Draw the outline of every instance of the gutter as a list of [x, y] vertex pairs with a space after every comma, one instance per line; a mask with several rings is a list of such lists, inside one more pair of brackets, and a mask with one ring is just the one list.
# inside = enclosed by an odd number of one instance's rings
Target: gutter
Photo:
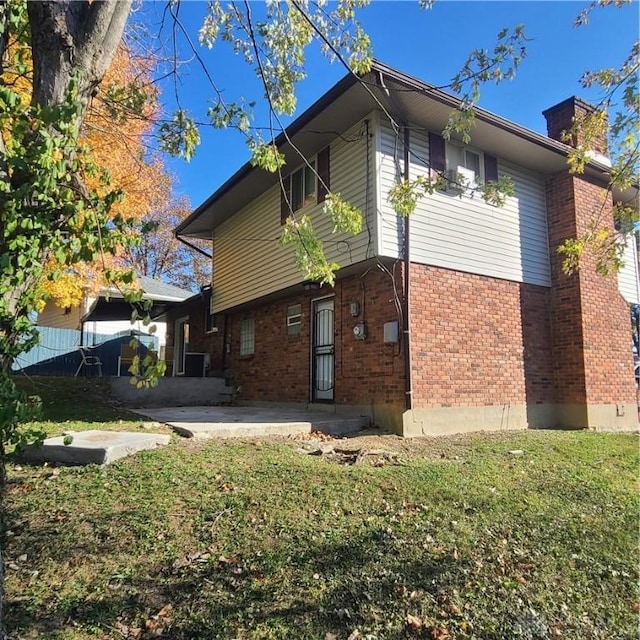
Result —
[[[359, 81], [353, 74], [348, 74], [323, 95], [286, 128], [287, 135], [283, 132], [276, 137], [274, 141], [278, 149], [287, 142], [287, 136], [292, 137], [303, 129], [312, 120], [318, 115], [330, 104], [348, 89]], [[224, 194], [229, 191], [251, 173], [257, 169], [248, 161], [184, 220], [175, 228], [174, 232], [177, 236], [203, 213]]]
[[213, 259], [213, 255], [198, 247], [190, 242], [186, 240], [178, 234], [176, 229], [174, 233], [177, 240], [192, 249], [209, 259]]
[[[372, 74], [384, 88], [383, 77], [450, 107], [454, 109], [460, 106], [461, 100], [453, 95], [377, 61], [374, 61], [370, 72], [362, 77]], [[566, 158], [570, 147], [562, 143], [519, 125], [479, 107], [474, 107], [476, 118]], [[359, 81], [352, 73], [344, 77], [285, 129], [290, 138], [302, 131], [307, 124], [322, 112], [325, 108]], [[247, 162], [175, 228], [175, 233], [177, 237], [224, 195], [244, 180], [248, 175], [257, 169]], [[604, 175], [610, 175], [610, 168], [595, 160], [590, 160], [586, 166]], [[279, 149], [288, 141], [284, 133], [280, 133], [274, 140]], [[384, 87], [385, 94], [392, 103], [397, 106], [393, 99], [393, 91]]]
[[[475, 105], [473, 109], [477, 119], [517, 136], [530, 142], [566, 157], [571, 148], [570, 146], [541, 134]], [[384, 74], [388, 79], [403, 85], [407, 88], [423, 94], [453, 109], [460, 108], [461, 100], [456, 96], [436, 87], [381, 63], [376, 61], [373, 68], [380, 74]], [[590, 160], [586, 165], [605, 173], [610, 173], [610, 167], [603, 163], [596, 160]]]

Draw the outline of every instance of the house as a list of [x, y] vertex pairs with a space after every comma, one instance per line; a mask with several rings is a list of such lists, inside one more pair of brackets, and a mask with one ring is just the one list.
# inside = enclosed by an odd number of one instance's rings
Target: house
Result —
[[94, 352], [101, 362], [100, 375], [119, 375], [129, 367], [120, 367], [121, 348], [128, 346], [131, 335], [136, 335], [142, 344], [157, 351], [164, 357], [166, 325], [160, 316], [170, 307], [190, 297], [191, 292], [145, 276], [138, 276], [137, 281], [143, 292], [143, 298], [152, 302], [150, 313], [155, 330], [151, 335], [148, 327], [141, 320], [131, 323], [132, 305], [124, 300], [123, 294], [116, 288], [105, 289], [92, 296], [86, 296], [78, 307], [62, 308], [50, 300], [38, 315], [37, 322], [40, 342], [28, 352], [19, 356], [13, 366], [14, 370], [21, 370], [32, 375], [59, 375], [66, 376], [77, 375], [81, 352], [80, 347], [98, 347]]
[[[37, 322], [39, 326], [82, 331], [86, 334], [83, 344], [91, 344], [91, 335], [115, 335], [127, 333], [131, 331], [145, 332], [147, 328], [140, 320], [131, 325], [132, 305], [125, 301], [122, 292], [114, 286], [99, 292], [95, 295], [87, 295], [77, 307], [62, 308], [53, 301], [48, 301], [43, 310], [39, 313]], [[165, 312], [168, 306], [182, 301], [191, 296], [191, 292], [155, 279], [144, 276], [137, 276], [136, 280], [140, 288], [144, 293], [144, 299], [153, 301], [150, 315], [153, 319]], [[161, 345], [165, 343], [165, 324], [159, 321], [156, 332]]]
[[[603, 212], [604, 225], [613, 229], [612, 200], [637, 198], [637, 190], [610, 193], [606, 141], [600, 141], [583, 175], [568, 174], [566, 145], [558, 140], [575, 115], [591, 107], [574, 97], [546, 110], [548, 137], [478, 108], [470, 145], [440, 137], [449, 114], [459, 103], [455, 97], [377, 62], [363, 78], [346, 76], [290, 125], [276, 141], [287, 159], [285, 179], [246, 164], [175, 229], [178, 237], [211, 239], [213, 251], [213, 281], [210, 301], [200, 303], [198, 315], [211, 314], [212, 358], [227, 372], [243, 401], [332, 405], [333, 410], [350, 409], [369, 415], [374, 423], [408, 436], [463, 431], [549, 427], [572, 428], [636, 428], [638, 421], [632, 352], [629, 305], [639, 302], [636, 246], [629, 246], [630, 259], [619, 278], [598, 276], [588, 258], [577, 275], [565, 276], [557, 249], [565, 239], [584, 232], [596, 212]], [[294, 265], [292, 250], [279, 244], [282, 223], [293, 211], [311, 215], [329, 258], [341, 265], [334, 288], [306, 281]], [[291, 140], [332, 190], [361, 209], [366, 219], [359, 235], [332, 234], [332, 224], [321, 215], [324, 193], [287, 140]], [[413, 216], [398, 218], [387, 200], [391, 187], [400, 179], [430, 172], [445, 172], [451, 185], [421, 199]], [[508, 174], [516, 191], [502, 207], [493, 206], [459, 185], [459, 176], [487, 182]], [[169, 323], [170, 340], [182, 340]], [[181, 327], [191, 322], [185, 313]]]
[[200, 377], [205, 375], [222, 377], [226, 374], [225, 365], [224, 333], [217, 325], [218, 320], [211, 311], [211, 285], [204, 285], [200, 291], [181, 302], [169, 307], [164, 315], [158, 318], [167, 325], [167, 351], [172, 354], [172, 376]]

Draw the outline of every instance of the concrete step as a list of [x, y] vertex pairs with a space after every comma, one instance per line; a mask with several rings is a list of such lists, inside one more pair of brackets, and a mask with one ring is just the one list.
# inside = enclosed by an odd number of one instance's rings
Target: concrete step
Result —
[[369, 426], [369, 418], [354, 416], [343, 416], [333, 413], [319, 413], [287, 408], [261, 407], [196, 406], [192, 407], [173, 407], [138, 409], [134, 411], [171, 426], [179, 435], [201, 439], [218, 438], [234, 438], [276, 435], [291, 435], [310, 432], [316, 430], [332, 434], [348, 433], [360, 430]]

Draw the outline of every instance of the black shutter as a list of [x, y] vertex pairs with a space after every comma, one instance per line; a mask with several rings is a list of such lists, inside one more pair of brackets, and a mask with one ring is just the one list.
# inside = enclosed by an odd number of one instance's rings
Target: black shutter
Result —
[[327, 147], [317, 154], [317, 170], [318, 174], [317, 193], [317, 204], [323, 203], [330, 189], [330, 148]]
[[498, 173], [497, 158], [491, 155], [484, 153], [484, 160], [485, 182], [498, 182]]
[[446, 170], [446, 163], [445, 142], [443, 137], [430, 131], [429, 134], [429, 157], [431, 169], [441, 172]]
[[282, 181], [281, 190], [281, 224], [285, 224], [291, 213], [290, 203], [291, 197], [291, 176], [290, 175], [283, 177]]

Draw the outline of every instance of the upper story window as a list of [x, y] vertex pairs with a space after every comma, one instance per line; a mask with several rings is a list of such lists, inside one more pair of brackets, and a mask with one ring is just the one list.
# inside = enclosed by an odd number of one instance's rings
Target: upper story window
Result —
[[328, 146], [297, 170], [283, 178], [281, 193], [281, 224], [285, 223], [288, 217], [307, 206], [323, 203], [330, 189], [330, 148]]
[[483, 154], [479, 151], [468, 147], [459, 146], [454, 143], [447, 143], [446, 147], [447, 171], [447, 176], [454, 186], [458, 186], [461, 188], [474, 188], [480, 183], [484, 181], [482, 161]]
[[476, 177], [480, 177], [481, 173], [480, 153], [471, 150], [467, 148], [463, 148], [463, 166], [469, 170], [473, 171]]
[[429, 149], [431, 170], [444, 174], [447, 180], [445, 191], [460, 193], [464, 192], [475, 187], [480, 183], [487, 182], [494, 182], [498, 180], [498, 165], [496, 157], [476, 149], [453, 142], [446, 142], [440, 135], [429, 132]]
[[291, 175], [291, 206], [293, 213], [307, 205], [315, 203], [316, 199], [317, 178], [316, 173], [316, 161], [314, 158]]

